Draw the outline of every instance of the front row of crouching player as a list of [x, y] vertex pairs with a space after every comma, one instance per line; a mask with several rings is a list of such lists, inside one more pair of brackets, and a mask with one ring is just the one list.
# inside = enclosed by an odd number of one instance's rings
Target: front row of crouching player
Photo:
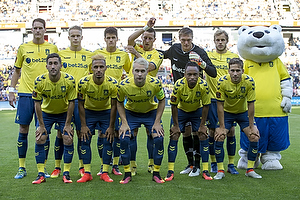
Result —
[[[125, 175], [120, 183], [125, 184], [132, 180], [130, 165], [131, 152], [130, 147], [130, 140], [134, 138], [133, 130], [143, 124], [150, 132], [154, 140], [154, 168], [152, 180], [160, 184], [174, 179], [174, 165], [177, 153], [177, 146], [179, 135], [183, 133], [186, 122], [191, 122], [193, 131], [198, 134], [200, 141], [200, 150], [202, 158], [202, 175], [205, 180], [213, 180], [208, 171], [208, 162], [209, 152], [207, 128], [205, 124], [207, 117], [210, 101], [209, 89], [205, 80], [199, 78], [199, 66], [194, 62], [188, 62], [185, 68], [185, 75], [175, 83], [171, 98], [172, 124], [170, 131], [170, 139], [168, 147], [168, 173], [165, 179], [162, 179], [159, 173], [164, 152], [163, 140], [164, 132], [161, 121], [165, 105], [165, 97], [161, 83], [158, 79], [147, 74], [149, 64], [144, 58], [139, 58], [134, 61], [132, 68], [133, 77], [125, 79], [119, 83], [113, 78], [105, 75], [106, 63], [103, 55], [98, 54], [92, 57], [92, 69], [93, 73], [80, 79], [78, 86], [77, 97], [79, 101], [78, 106], [81, 123], [80, 137], [82, 142], [81, 150], [85, 172], [83, 176], [76, 182], [86, 182], [92, 180], [91, 169], [91, 139], [95, 132], [96, 125], [100, 127], [101, 133], [105, 135], [106, 139], [103, 146], [103, 169], [100, 179], [106, 182], [114, 182], [108, 175], [108, 170], [111, 159], [116, 117], [118, 110], [122, 123], [119, 130], [120, 144], [120, 151], [124, 167]], [[48, 72], [36, 78], [34, 90], [32, 96], [35, 101], [35, 106], [38, 122], [36, 132], [36, 159], [38, 170], [38, 178], [31, 183], [38, 184], [46, 181], [44, 172], [45, 160], [45, 142], [49, 136], [53, 124], [57, 122], [63, 135], [64, 147], [64, 163], [63, 182], [72, 183], [69, 173], [74, 150], [73, 141], [74, 132], [71, 126], [71, 122], [76, 96], [75, 79], [70, 75], [61, 71], [61, 60], [58, 54], [54, 53], [47, 56], [46, 67]], [[238, 58], [233, 58], [229, 63], [229, 74], [220, 78], [218, 83], [217, 100], [219, 126], [216, 130], [215, 138], [216, 144], [215, 151], [218, 168], [218, 172], [213, 179], [220, 179], [225, 178], [223, 165], [224, 155], [223, 145], [226, 135], [234, 122], [238, 123], [250, 141], [250, 149], [248, 153], [248, 165], [246, 176], [256, 178], [262, 177], [253, 171], [253, 167], [257, 154], [259, 134], [254, 121], [255, 84], [251, 77], [243, 74], [243, 62]], [[154, 95], [158, 100], [158, 104], [154, 100]], [[127, 97], [127, 102], [124, 107], [124, 102]]]

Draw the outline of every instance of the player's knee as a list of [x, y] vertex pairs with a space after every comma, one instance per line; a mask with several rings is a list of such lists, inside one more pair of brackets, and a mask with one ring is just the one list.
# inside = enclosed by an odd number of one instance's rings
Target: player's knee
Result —
[[171, 141], [172, 140], [176, 140], [177, 141], [179, 139], [180, 135], [180, 133], [174, 133], [174, 134], [170, 136]]
[[36, 137], [36, 144], [45, 144], [47, 139], [47, 135], [43, 134], [41, 137], [40, 136], [38, 140]]
[[228, 137], [232, 137], [235, 136], [235, 127], [231, 127], [231, 128], [227, 134]]
[[249, 138], [248, 138], [250, 142], [258, 142], [260, 137], [259, 135], [254, 134], [250, 134]]
[[215, 136], [215, 141], [221, 142], [225, 142], [224, 141], [226, 137], [223, 133], [222, 135], [219, 135]]
[[28, 133], [29, 131], [29, 125], [22, 125], [20, 124], [19, 128], [19, 132], [22, 133]]
[[63, 135], [63, 141], [64, 145], [72, 145], [73, 141], [73, 137], [71, 137], [68, 135]]
[[60, 130], [57, 130], [57, 136], [58, 138], [62, 138], [62, 135]]
[[201, 133], [200, 131], [199, 136], [199, 140], [203, 141], [207, 139], [208, 139], [208, 135], [204, 134], [206, 133]]

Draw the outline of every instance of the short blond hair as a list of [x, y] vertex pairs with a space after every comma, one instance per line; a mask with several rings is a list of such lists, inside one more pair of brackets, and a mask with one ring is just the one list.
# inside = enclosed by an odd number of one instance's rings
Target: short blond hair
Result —
[[92, 64], [94, 60], [104, 60], [105, 64], [106, 62], [106, 61], [105, 57], [101, 54], [96, 54], [98, 55], [95, 55], [91, 57], [92, 60]]

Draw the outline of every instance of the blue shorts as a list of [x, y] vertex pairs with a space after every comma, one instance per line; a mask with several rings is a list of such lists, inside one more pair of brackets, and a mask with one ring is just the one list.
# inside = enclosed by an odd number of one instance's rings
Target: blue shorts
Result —
[[87, 127], [88, 127], [93, 135], [95, 134], [95, 129], [100, 130], [102, 134], [106, 134], [105, 133], [108, 128], [110, 124], [110, 115], [111, 111], [110, 109], [101, 111], [95, 111], [87, 109], [85, 109], [85, 113], [86, 123]]
[[[284, 150], [288, 148], [290, 144], [289, 138], [289, 134], [288, 117], [286, 116], [284, 117], [267, 117], [263, 118], [259, 117], [255, 117], [255, 121], [257, 126], [260, 133], [259, 146], [259, 150], [258, 148], [259, 153], [264, 153], [268, 150], [269, 151], [280, 151]], [[246, 135], [245, 134], [241, 134], [240, 141], [241, 148], [247, 151], [249, 146], [249, 141]]]
[[[115, 122], [115, 130], [118, 131], [121, 125], [121, 119], [119, 114], [117, 110]], [[98, 130], [100, 130], [100, 128], [99, 124], [96, 124], [96, 125], [95, 129]]]
[[[138, 113], [125, 109], [126, 114], [126, 118], [131, 131], [131, 135], [135, 134], [134, 133], [133, 129], [141, 127], [142, 124], [151, 132], [154, 122], [155, 122], [157, 110], [156, 109], [148, 112], [146, 113]], [[156, 133], [155, 129], [154, 132], [155, 133]]]
[[[72, 118], [72, 126], [75, 125], [76, 130], [81, 130], [81, 123], [79, 113], [78, 105], [78, 101], [76, 98], [75, 103], [75, 105]], [[59, 129], [59, 128], [58, 124], [55, 124], [55, 129]]]
[[243, 113], [235, 114], [224, 111], [224, 118], [225, 128], [229, 130], [233, 126], [235, 126], [235, 122], [238, 123], [242, 130], [247, 127], [249, 126], [248, 111], [247, 111]]
[[15, 123], [23, 125], [30, 125], [31, 122], [33, 118], [34, 115], [35, 119], [35, 125], [37, 121], [35, 113], [34, 102], [31, 95], [29, 97], [29, 95], [27, 96], [19, 96], [19, 100], [18, 103], [16, 116], [15, 121]]
[[210, 103], [207, 119], [207, 127], [213, 129], [217, 128], [218, 127], [218, 123], [217, 106], [217, 100], [215, 99], [211, 99], [211, 105]]
[[[178, 109], [178, 121], [180, 130], [183, 134], [185, 131], [185, 127], [188, 126], [192, 126], [192, 132], [197, 132], [199, 128], [201, 120], [202, 112], [202, 108], [200, 108], [195, 111], [190, 112], [186, 112], [180, 109]], [[173, 126], [173, 119], [171, 116], [171, 121], [170, 125]]]
[[[57, 123], [60, 131], [63, 133], [63, 128], [64, 128], [67, 115], [67, 112], [66, 112], [59, 114], [50, 114], [43, 112], [42, 111], [43, 117], [43, 119], [45, 127], [47, 131], [47, 134], [51, 134], [51, 129], [54, 123]], [[38, 121], [36, 127], [40, 126], [39, 125]]]

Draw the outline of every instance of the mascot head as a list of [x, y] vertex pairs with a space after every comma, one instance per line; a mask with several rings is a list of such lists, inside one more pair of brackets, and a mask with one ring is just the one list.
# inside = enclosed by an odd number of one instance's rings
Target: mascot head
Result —
[[261, 26], [253, 27], [244, 26], [240, 27], [238, 31], [239, 37], [237, 45], [238, 51], [241, 57], [247, 60], [251, 60], [258, 63], [262, 63], [269, 62], [280, 56], [284, 51], [285, 46], [283, 38], [281, 34], [281, 26], [277, 25], [273, 25], [270, 27], [265, 27]]

